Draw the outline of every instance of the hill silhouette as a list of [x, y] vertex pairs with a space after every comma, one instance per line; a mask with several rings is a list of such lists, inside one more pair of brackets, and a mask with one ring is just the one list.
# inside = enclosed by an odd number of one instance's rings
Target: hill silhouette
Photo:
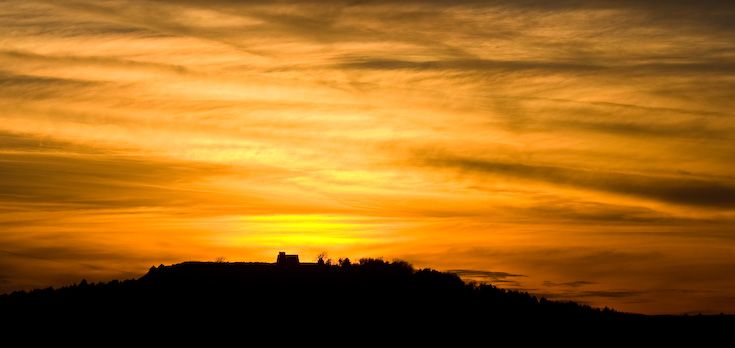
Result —
[[22, 327], [30, 322], [36, 327], [83, 328], [89, 333], [114, 333], [121, 329], [163, 332], [179, 331], [192, 332], [248, 332], [252, 334], [277, 329], [284, 333], [307, 332], [329, 328], [333, 334], [360, 335], [366, 339], [380, 335], [417, 339], [435, 337], [464, 337], [468, 335], [502, 335], [509, 330], [550, 334], [573, 331], [609, 335], [637, 334], [691, 330], [714, 335], [735, 323], [732, 316], [648, 316], [592, 307], [571, 302], [560, 302], [537, 298], [527, 293], [502, 289], [488, 284], [465, 283], [455, 274], [428, 269], [415, 269], [405, 261], [386, 262], [381, 259], [362, 259], [354, 265], [347, 260], [339, 265], [311, 264], [283, 265], [266, 263], [188, 262], [166, 266], [153, 267], [142, 278], [93, 284], [85, 281], [70, 286], [17, 292], [0, 296], [0, 308], [3, 312], [4, 327]]

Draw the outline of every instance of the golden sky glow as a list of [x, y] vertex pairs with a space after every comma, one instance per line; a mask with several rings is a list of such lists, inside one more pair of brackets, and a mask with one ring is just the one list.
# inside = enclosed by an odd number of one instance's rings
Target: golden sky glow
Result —
[[417, 266], [452, 271], [541, 296], [642, 313], [735, 313], [735, 7], [726, 1], [364, 1], [59, 1], [9, 0], [0, 5], [0, 292], [142, 276], [150, 266], [191, 260], [274, 261], [278, 251], [298, 254], [307, 262], [324, 250], [333, 258], [387, 257], [403, 259]]

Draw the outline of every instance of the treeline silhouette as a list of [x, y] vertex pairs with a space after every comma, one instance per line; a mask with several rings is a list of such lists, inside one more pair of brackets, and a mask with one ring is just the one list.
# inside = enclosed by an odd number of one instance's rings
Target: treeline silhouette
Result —
[[50, 288], [16, 292], [0, 296], [0, 304], [6, 324], [71, 325], [108, 330], [121, 327], [156, 328], [167, 330], [186, 328], [190, 330], [232, 329], [257, 331], [262, 328], [281, 328], [287, 332], [325, 327], [340, 328], [341, 333], [391, 333], [405, 336], [420, 329], [436, 335], [489, 333], [522, 328], [530, 332], [597, 331], [615, 334], [652, 332], [656, 330], [705, 329], [714, 332], [735, 322], [731, 316], [649, 316], [619, 312], [608, 308], [600, 309], [572, 302], [551, 301], [522, 292], [503, 289], [489, 284], [467, 283], [454, 274], [428, 269], [415, 269], [406, 261], [365, 258], [354, 264], [347, 259], [336, 265], [318, 263], [289, 266], [265, 263], [189, 262], [165, 266], [152, 267], [147, 274], [138, 279], [92, 283], [85, 281], [56, 289]]

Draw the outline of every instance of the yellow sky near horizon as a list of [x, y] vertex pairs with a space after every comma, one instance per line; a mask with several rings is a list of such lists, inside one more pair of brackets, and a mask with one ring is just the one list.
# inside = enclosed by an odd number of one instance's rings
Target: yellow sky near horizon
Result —
[[502, 286], [558, 299], [640, 313], [735, 313], [735, 111], [735, 6], [720, 2], [604, 1], [362, 1], [122, 1], [3, 1], [0, 12], [0, 292], [140, 276], [151, 266], [191, 260], [274, 261], [278, 251], [297, 253], [307, 262], [325, 250], [333, 258], [383, 257], [404, 259], [418, 267], [465, 271]]

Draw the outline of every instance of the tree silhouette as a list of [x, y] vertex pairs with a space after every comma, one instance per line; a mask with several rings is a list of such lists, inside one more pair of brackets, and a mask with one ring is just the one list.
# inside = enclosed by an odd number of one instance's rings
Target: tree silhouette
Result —
[[325, 258], [327, 258], [327, 252], [321, 252], [317, 257], [317, 264], [320, 265], [325, 265]]

